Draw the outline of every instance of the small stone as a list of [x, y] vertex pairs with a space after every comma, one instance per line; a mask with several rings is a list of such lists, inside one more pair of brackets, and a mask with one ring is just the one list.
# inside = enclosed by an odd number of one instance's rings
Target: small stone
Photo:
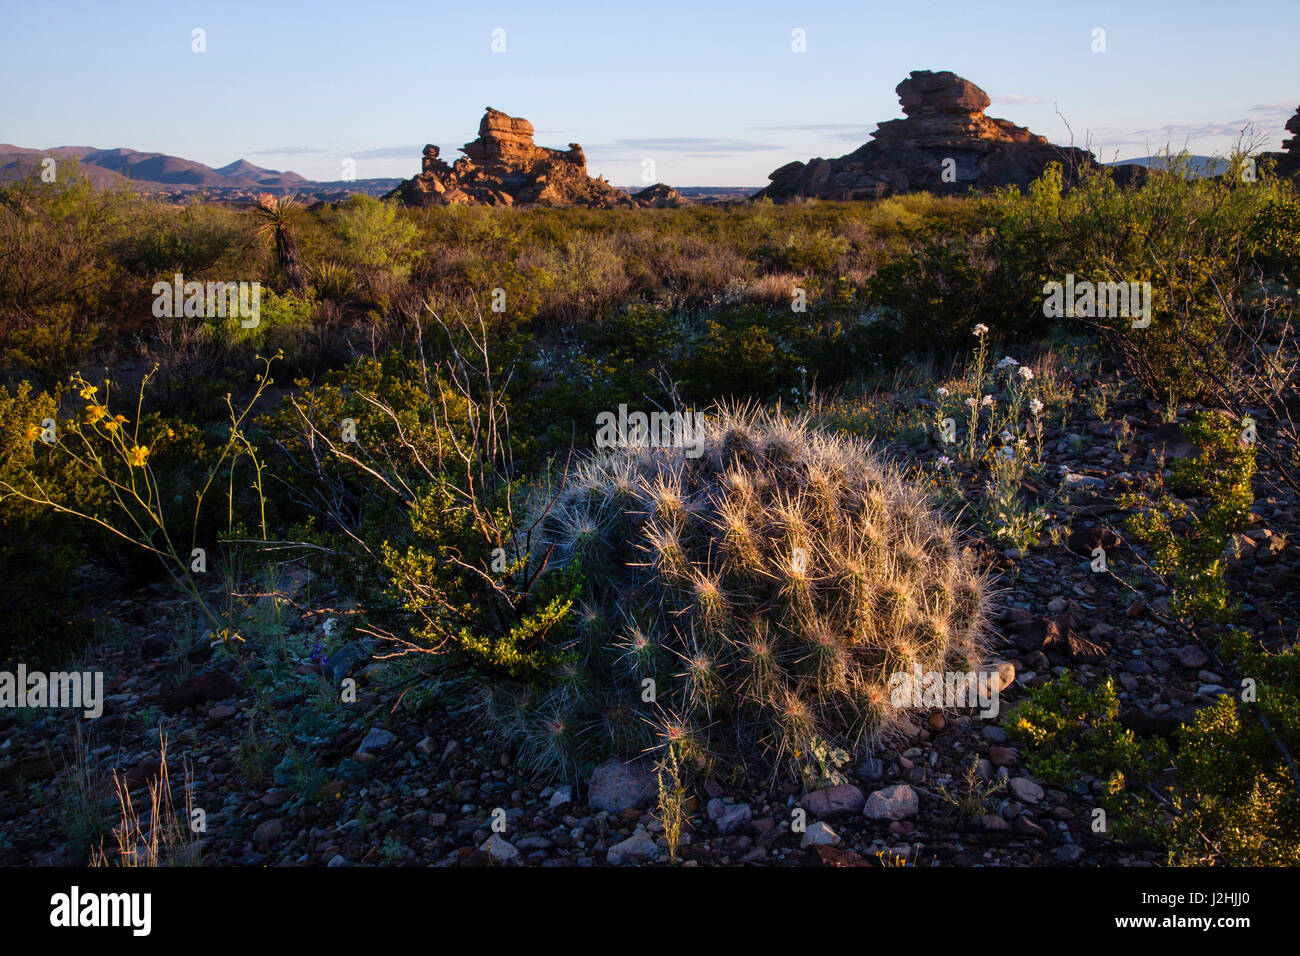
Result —
[[478, 848], [487, 853], [494, 863], [512, 863], [518, 861], [520, 854], [518, 849], [499, 835], [501, 834], [494, 833]]
[[230, 705], [223, 704], [212, 707], [208, 713], [209, 718], [215, 720], [224, 720], [234, 716], [237, 711], [235, 707]]
[[919, 807], [918, 797], [911, 787], [905, 784], [901, 784], [873, 792], [866, 801], [864, 812], [867, 817], [874, 819], [901, 820], [916, 814]]
[[746, 826], [752, 818], [752, 810], [747, 803], [727, 804], [718, 798], [710, 799], [707, 809], [708, 817], [715, 822], [720, 833], [725, 836], [736, 832]]
[[1060, 862], [1071, 863], [1075, 862], [1086, 853], [1084, 848], [1076, 844], [1066, 844], [1055, 849], [1054, 854]]
[[841, 838], [829, 825], [822, 821], [816, 821], [807, 827], [800, 841], [801, 848], [817, 845], [837, 846], [842, 842]]
[[1018, 758], [1017, 750], [1002, 746], [992, 746], [989, 751], [989, 760], [994, 766], [1001, 767], [1009, 766], [1015, 763]]
[[596, 768], [590, 779], [588, 787], [588, 802], [593, 808], [615, 814], [634, 807], [645, 807], [657, 792], [657, 781], [647, 766], [641, 763], [627, 763], [617, 758], [612, 758]]
[[1046, 838], [1046, 833], [1039, 825], [1026, 815], [1022, 814], [1015, 818], [1012, 824], [1012, 829], [1016, 832], [1020, 834], [1037, 838]]
[[1180, 650], [1179, 655], [1179, 663], [1185, 668], [1192, 670], [1199, 670], [1209, 661], [1208, 657], [1202, 649], [1193, 645], [1187, 645]]
[[663, 852], [654, 839], [648, 832], [642, 831], [621, 842], [610, 847], [606, 854], [606, 862], [610, 865], [621, 865], [625, 862], [634, 861], [645, 861], [654, 862], [661, 858]]
[[800, 803], [802, 807], [815, 817], [825, 818], [841, 815], [858, 814], [863, 810], [866, 798], [862, 790], [850, 784], [822, 788], [804, 795]]
[[283, 835], [284, 823], [282, 819], [276, 818], [262, 822], [255, 830], [253, 834], [254, 843], [261, 844], [280, 839]]
[[1044, 795], [1044, 790], [1037, 784], [1025, 777], [1015, 777], [1010, 780], [1009, 785], [1012, 792], [1016, 798], [1024, 802], [1036, 804], [1041, 801]]
[[548, 804], [549, 808], [555, 808], [572, 803], [572, 787], [568, 785], [555, 788], [550, 797]]
[[382, 749], [396, 740], [396, 735], [391, 732], [377, 727], [370, 729], [357, 749], [357, 753], [362, 754], [372, 753]]

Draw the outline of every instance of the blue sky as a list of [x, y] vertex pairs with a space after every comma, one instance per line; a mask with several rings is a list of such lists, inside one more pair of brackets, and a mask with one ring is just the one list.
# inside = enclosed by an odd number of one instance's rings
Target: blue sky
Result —
[[[1293, 44], [1300, 33], [1300, 2], [1029, 2], [709, 2], [600, 3], [553, 0], [531, 3], [296, 0], [141, 0], [137, 2], [0, 0], [0, 141], [41, 148], [63, 145], [121, 146], [173, 154], [219, 167], [238, 158], [318, 179], [340, 179], [343, 159], [354, 159], [358, 178], [411, 175], [426, 141], [439, 145], [448, 160], [473, 136], [485, 105], [531, 120], [540, 145], [583, 144], [591, 170], [622, 186], [640, 183], [645, 159], [654, 161], [654, 179], [678, 185], [762, 185], [770, 171], [794, 159], [843, 155], [867, 140], [876, 123], [902, 115], [893, 88], [913, 69], [952, 70], [984, 88], [994, 100], [989, 111], [1064, 144], [1072, 134], [1104, 160], [1144, 155], [1168, 144], [1202, 154], [1226, 150], [1250, 121], [1266, 148], [1278, 148], [1285, 120], [1300, 104], [1300, 76]], [[205, 30], [206, 53], [192, 51], [194, 29]], [[1093, 30], [1105, 30], [1105, 52], [1093, 52]], [[493, 30], [504, 30], [505, 52], [493, 52]], [[804, 30], [806, 51], [791, 49], [795, 29]]]

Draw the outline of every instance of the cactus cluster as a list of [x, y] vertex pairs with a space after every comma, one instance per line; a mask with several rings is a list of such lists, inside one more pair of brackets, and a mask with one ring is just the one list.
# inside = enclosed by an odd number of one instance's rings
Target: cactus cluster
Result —
[[487, 713], [524, 740], [524, 753], [542, 769], [573, 768], [575, 758], [634, 752], [673, 742], [686, 761], [720, 771], [794, 770], [814, 746], [827, 744], [860, 751], [897, 724], [902, 710], [891, 703], [890, 676], [897, 672], [979, 669], [989, 583], [957, 543], [953, 529], [928, 505], [924, 494], [855, 439], [816, 430], [807, 419], [747, 408], [721, 408], [699, 419], [693, 458], [680, 448], [622, 447], [594, 454], [575, 465], [540, 520], [535, 559], [546, 556], [548, 573], [578, 565], [583, 580], [564, 637], [566, 655], [547, 686], [494, 688]]

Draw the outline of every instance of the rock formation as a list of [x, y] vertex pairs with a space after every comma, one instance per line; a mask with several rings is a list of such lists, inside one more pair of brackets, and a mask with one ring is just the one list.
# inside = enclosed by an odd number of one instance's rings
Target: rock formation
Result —
[[[799, 197], [859, 199], [913, 191], [953, 194], [1008, 185], [1025, 186], [1038, 177], [1049, 162], [1061, 162], [1067, 181], [1075, 168], [1097, 164], [1091, 153], [1077, 148], [1055, 146], [1029, 130], [984, 114], [991, 101], [982, 88], [950, 72], [914, 71], [896, 87], [906, 118], [881, 122], [870, 141], [845, 157], [789, 163], [770, 174], [771, 184], [755, 195], [781, 201]], [[1128, 179], [1132, 170], [1118, 166], [1117, 178]]]
[[459, 204], [569, 206], [576, 205], [603, 208], [636, 205], [635, 200], [600, 177], [593, 179], [587, 175], [585, 156], [580, 146], [572, 142], [567, 150], [558, 150], [534, 145], [532, 124], [489, 107], [480, 123], [478, 138], [462, 147], [463, 156], [450, 165], [440, 158], [438, 146], [429, 145], [423, 150], [422, 171], [389, 194], [410, 206]]
[[1258, 158], [1262, 159], [1267, 158], [1274, 160], [1276, 174], [1281, 177], [1290, 177], [1300, 182], [1300, 107], [1289, 119], [1283, 128], [1292, 134], [1292, 138], [1282, 142], [1280, 152], [1261, 153]]
[[636, 193], [632, 197], [642, 208], [677, 208], [692, 205], [692, 200], [683, 195], [671, 187], [663, 183], [658, 183]]

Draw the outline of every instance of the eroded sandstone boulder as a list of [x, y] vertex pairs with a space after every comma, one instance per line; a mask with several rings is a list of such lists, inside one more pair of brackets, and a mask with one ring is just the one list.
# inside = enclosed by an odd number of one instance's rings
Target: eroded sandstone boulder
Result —
[[465, 155], [450, 165], [440, 159], [438, 147], [430, 145], [423, 150], [422, 171], [389, 194], [410, 206], [459, 204], [568, 206], [575, 205], [603, 208], [638, 205], [630, 196], [612, 186], [601, 177], [593, 178], [587, 175], [585, 153], [573, 142], [566, 151], [537, 146], [533, 140], [534, 126], [528, 121], [488, 107], [480, 123], [478, 137], [460, 149]]
[[[1060, 162], [1068, 182], [1075, 170], [1097, 163], [1090, 151], [1050, 144], [1045, 138], [1005, 120], [984, 115], [992, 100], [977, 85], [948, 71], [914, 71], [896, 87], [905, 117], [880, 123], [870, 141], [848, 156], [789, 163], [770, 174], [771, 184], [755, 195], [780, 202], [800, 197], [848, 200], [917, 191], [951, 194], [1010, 185], [1024, 187], [1039, 176], [1050, 162]], [[1117, 167], [1117, 178], [1124, 181], [1132, 177], [1128, 167]]]

